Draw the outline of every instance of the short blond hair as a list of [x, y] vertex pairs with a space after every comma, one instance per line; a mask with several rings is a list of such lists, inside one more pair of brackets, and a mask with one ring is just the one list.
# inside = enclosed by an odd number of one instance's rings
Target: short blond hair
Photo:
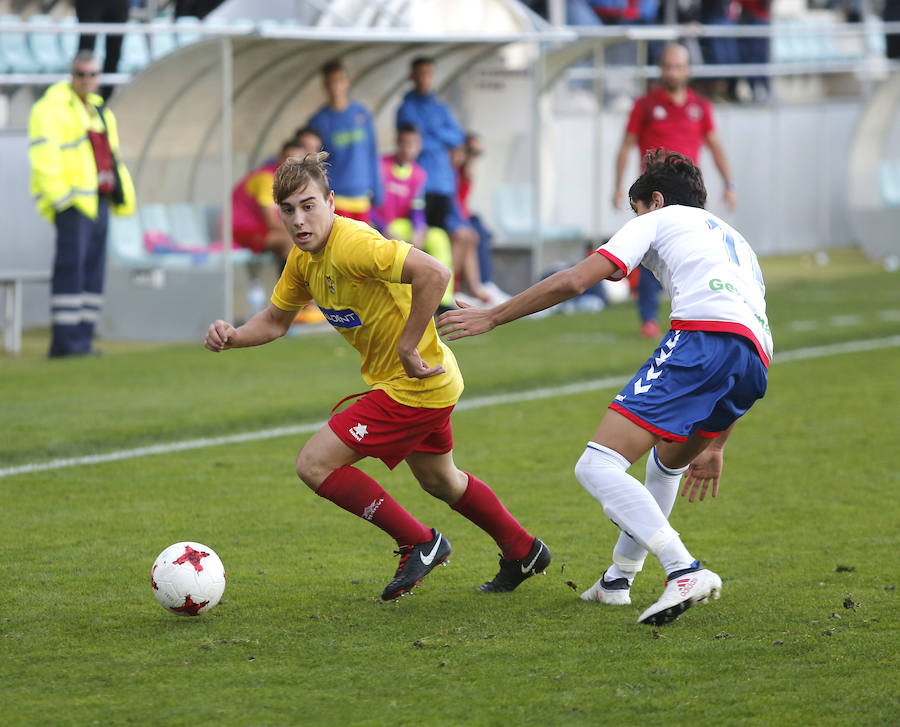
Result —
[[330, 185], [326, 169], [326, 160], [330, 155], [326, 152], [321, 151], [316, 153], [309, 153], [302, 157], [289, 157], [279, 165], [275, 173], [273, 184], [273, 197], [276, 203], [280, 205], [288, 197], [297, 191], [306, 187], [312, 182], [319, 186], [323, 196], [327, 196], [330, 190]]

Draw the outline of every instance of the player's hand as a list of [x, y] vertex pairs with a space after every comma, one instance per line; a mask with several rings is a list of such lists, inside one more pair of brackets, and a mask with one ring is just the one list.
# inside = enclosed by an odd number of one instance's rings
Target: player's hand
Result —
[[615, 209], [622, 209], [624, 202], [624, 193], [622, 189], [618, 188], [614, 193], [612, 200], [612, 203]]
[[459, 309], [444, 312], [437, 320], [437, 326], [440, 334], [450, 340], [456, 340], [464, 337], [478, 335], [491, 330], [495, 327], [491, 315], [491, 309], [476, 308], [456, 300]]
[[217, 320], [209, 326], [205, 339], [204, 344], [207, 349], [214, 352], [220, 352], [228, 348], [229, 341], [236, 329], [230, 324], [222, 320]]
[[682, 497], [689, 494], [689, 501], [694, 502], [699, 490], [699, 500], [704, 500], [710, 484], [712, 485], [711, 493], [712, 497], [716, 497], [718, 492], [718, 486], [723, 466], [723, 451], [709, 447], [694, 458], [686, 471], [681, 493]]
[[421, 357], [417, 349], [413, 349], [412, 351], [406, 354], [400, 352], [399, 355], [404, 369], [407, 375], [411, 378], [422, 379], [445, 373], [444, 367], [440, 365], [431, 368]]

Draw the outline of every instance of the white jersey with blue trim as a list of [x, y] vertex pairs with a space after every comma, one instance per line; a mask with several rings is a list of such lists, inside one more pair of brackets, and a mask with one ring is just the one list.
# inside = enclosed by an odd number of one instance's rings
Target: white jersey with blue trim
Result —
[[653, 272], [671, 297], [672, 308], [671, 323], [673, 329], [731, 332], [747, 337], [754, 343], [766, 366], [773, 355], [773, 342], [766, 314], [765, 286], [756, 255], [742, 235], [724, 221], [704, 209], [678, 205], [670, 205], [638, 216], [627, 223], [606, 243], [597, 249], [621, 269], [610, 278], [619, 279], [641, 264]]

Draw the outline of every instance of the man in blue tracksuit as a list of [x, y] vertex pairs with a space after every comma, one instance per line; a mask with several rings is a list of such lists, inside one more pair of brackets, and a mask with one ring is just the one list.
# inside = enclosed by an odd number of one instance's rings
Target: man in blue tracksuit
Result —
[[329, 153], [329, 179], [335, 194], [335, 213], [371, 224], [371, 209], [382, 202], [382, 189], [379, 155], [377, 151], [373, 120], [369, 111], [362, 105], [349, 99], [349, 79], [345, 68], [340, 61], [330, 61], [322, 67], [322, 79], [327, 101], [310, 119], [306, 126], [315, 130], [321, 137], [323, 150]]
[[456, 181], [450, 158], [450, 150], [463, 144], [465, 140], [464, 131], [447, 106], [436, 98], [432, 91], [434, 76], [434, 60], [427, 57], [417, 57], [411, 63], [411, 79], [415, 88], [406, 94], [397, 114], [397, 126], [411, 124], [420, 131], [422, 139], [422, 150], [417, 160], [427, 173], [425, 187], [426, 221], [428, 226], [446, 229], [446, 218], [451, 209], [456, 191]]

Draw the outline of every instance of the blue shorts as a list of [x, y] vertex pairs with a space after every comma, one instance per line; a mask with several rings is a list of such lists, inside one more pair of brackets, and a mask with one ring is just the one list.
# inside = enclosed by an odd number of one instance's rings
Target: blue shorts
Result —
[[660, 345], [631, 381], [616, 396], [610, 407], [640, 426], [667, 441], [684, 441], [693, 434], [713, 438], [729, 427], [765, 394], [767, 383], [766, 369], [752, 342], [740, 335], [699, 331], [673, 330], [667, 333]]
[[444, 226], [448, 233], [453, 234], [460, 228], [465, 226], [472, 227], [468, 218], [463, 216], [462, 212], [456, 200], [454, 198], [451, 202], [450, 208], [447, 213]]

